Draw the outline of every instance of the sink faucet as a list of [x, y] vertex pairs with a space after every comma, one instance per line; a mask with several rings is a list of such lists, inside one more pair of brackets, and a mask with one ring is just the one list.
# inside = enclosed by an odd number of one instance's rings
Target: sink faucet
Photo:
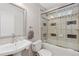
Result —
[[12, 37], [12, 43], [14, 43], [16, 38], [16, 36], [13, 32]]

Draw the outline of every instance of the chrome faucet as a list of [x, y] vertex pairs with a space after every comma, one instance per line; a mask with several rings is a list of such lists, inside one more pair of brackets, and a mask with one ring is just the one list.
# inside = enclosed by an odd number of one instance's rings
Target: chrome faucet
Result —
[[16, 39], [16, 36], [13, 32], [12, 37], [12, 43], [14, 43]]

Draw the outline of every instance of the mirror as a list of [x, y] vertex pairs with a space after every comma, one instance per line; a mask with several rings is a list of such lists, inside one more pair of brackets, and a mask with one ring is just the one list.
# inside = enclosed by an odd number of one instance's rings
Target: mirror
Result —
[[12, 36], [13, 33], [18, 36], [23, 36], [24, 34], [24, 25], [25, 27], [24, 20], [24, 10], [12, 4], [7, 3], [3, 3], [1, 4], [0, 5], [0, 37], [8, 36]]

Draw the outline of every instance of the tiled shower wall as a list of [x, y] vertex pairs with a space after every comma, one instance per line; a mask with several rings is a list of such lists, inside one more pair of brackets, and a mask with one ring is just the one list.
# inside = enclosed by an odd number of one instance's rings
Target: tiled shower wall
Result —
[[42, 18], [41, 16], [41, 38], [43, 42], [46, 42], [47, 40], [48, 32], [47, 34], [48, 30], [48, 25], [47, 27], [48, 23], [47, 19], [45, 18], [46, 16], [45, 14]]
[[48, 16], [48, 23], [47, 21], [48, 27], [47, 25], [48, 29], [47, 27], [48, 32], [47, 30], [48, 35], [47, 42], [52, 44], [64, 47], [69, 48], [76, 50], [78, 50], [79, 52], [79, 6], [78, 8], [79, 5], [78, 4], [74, 4], [72, 5], [57, 11], [49, 13], [46, 14], [48, 14], [47, 18]]

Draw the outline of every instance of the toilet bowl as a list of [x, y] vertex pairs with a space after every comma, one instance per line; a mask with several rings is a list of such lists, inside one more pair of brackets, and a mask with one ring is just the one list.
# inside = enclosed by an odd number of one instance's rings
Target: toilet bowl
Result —
[[52, 55], [51, 51], [48, 50], [43, 48], [42, 45], [42, 41], [40, 40], [38, 40], [33, 43], [32, 44], [32, 51], [37, 53], [37, 55], [42, 56], [51, 56]]

